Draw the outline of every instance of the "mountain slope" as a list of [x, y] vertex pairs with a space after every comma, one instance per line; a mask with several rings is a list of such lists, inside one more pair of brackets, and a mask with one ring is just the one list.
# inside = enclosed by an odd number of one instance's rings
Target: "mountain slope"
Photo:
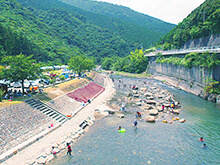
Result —
[[[13, 35], [9, 35], [8, 37], [12, 38], [12, 42], [7, 43], [11, 48], [11, 50], [6, 48], [3, 42], [1, 44], [2, 50], [4, 53], [4, 55], [16, 55], [20, 53], [27, 55], [33, 54], [33, 58], [34, 58], [39, 62], [50, 62], [50, 61], [58, 63], [66, 63], [69, 58], [73, 55], [83, 51], [78, 48], [73, 46], [71, 47], [63, 41], [58, 38], [56, 33], [52, 33], [52, 29], [48, 26], [40, 21], [28, 10], [22, 7], [17, 1], [13, 0], [0, 0], [0, 18], [1, 24], [7, 28], [8, 27]], [[27, 52], [25, 49], [18, 51], [14, 50], [13, 46], [17, 44], [21, 41], [14, 41], [14, 34], [21, 34], [25, 39], [26, 37], [30, 46]]]
[[165, 34], [175, 27], [175, 25], [160, 20], [144, 14], [134, 11], [127, 7], [117, 5], [109, 4], [111, 3], [93, 1], [89, 0], [59, 0], [61, 1], [72, 5], [80, 8], [84, 10], [92, 12], [101, 14], [114, 18], [118, 18], [135, 24], [143, 26], [149, 29], [158, 33]]
[[[14, 0], [5, 0], [0, 2], [0, 19], [3, 25], [7, 25], [9, 27], [14, 31], [22, 34], [27, 37], [30, 42], [34, 43], [34, 51], [32, 48], [32, 52], [27, 53], [24, 51], [20, 52], [27, 55], [34, 54], [34, 58], [39, 62], [49, 62], [62, 63], [67, 64], [69, 58], [73, 56], [73, 55], [86, 53], [88, 55], [94, 56], [100, 59], [103, 57], [116, 55], [120, 56], [124, 56], [129, 53], [130, 49], [127, 43], [119, 36], [113, 34], [106, 29], [104, 29], [93, 24], [84, 23], [83, 19], [81, 20], [74, 16], [68, 13], [61, 9], [52, 9], [47, 11], [39, 10], [34, 8], [26, 9]], [[3, 51], [6, 55], [10, 55], [10, 53], [6, 51], [4, 46]], [[48, 2], [46, 1], [40, 1], [43, 2]], [[43, 4], [39, 4], [40, 6]]]
[[131, 49], [135, 49], [142, 44], [143, 44], [144, 47], [147, 47], [159, 40], [159, 39], [162, 34], [148, 29], [145, 27], [134, 24], [115, 18], [111, 18], [103, 15], [85, 11], [81, 9], [61, 2], [57, 0], [28, 0], [30, 1], [22, 0], [18, 0], [18, 2], [22, 4], [24, 6], [30, 9], [33, 8], [39, 10], [47, 11], [53, 9], [59, 9], [64, 10], [68, 13], [71, 14], [79, 19], [85, 23], [89, 23], [94, 24], [105, 29], [107, 29], [110, 31], [114, 34], [121, 36], [129, 45]]
[[209, 36], [213, 34], [219, 34], [220, 32], [220, 0], [206, 0], [206, 1], [193, 11], [180, 23], [173, 29], [167, 34], [163, 37], [162, 42], [166, 42], [167, 43], [172, 44], [176, 47], [179, 48], [184, 45], [185, 42], [190, 40], [204, 37]]

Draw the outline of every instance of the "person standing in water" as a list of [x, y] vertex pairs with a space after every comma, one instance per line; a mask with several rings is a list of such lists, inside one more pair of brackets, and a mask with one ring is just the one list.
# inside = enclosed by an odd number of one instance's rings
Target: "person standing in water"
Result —
[[67, 143], [67, 149], [68, 147], [67, 156], [69, 154], [71, 156], [72, 149], [71, 148], [70, 143]]
[[138, 123], [136, 119], [134, 122], [134, 128], [137, 129], [137, 125]]

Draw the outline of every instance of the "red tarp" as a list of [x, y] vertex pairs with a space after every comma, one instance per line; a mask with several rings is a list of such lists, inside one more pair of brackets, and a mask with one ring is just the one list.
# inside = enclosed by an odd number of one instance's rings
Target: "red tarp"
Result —
[[86, 103], [88, 100], [89, 99], [90, 99], [97, 96], [98, 94], [102, 93], [105, 89], [101, 86], [93, 82], [89, 83], [86, 87], [85, 85], [84, 88], [80, 88], [76, 90], [73, 92], [67, 94], [67, 96], [68, 96], [76, 100], [77, 101]]

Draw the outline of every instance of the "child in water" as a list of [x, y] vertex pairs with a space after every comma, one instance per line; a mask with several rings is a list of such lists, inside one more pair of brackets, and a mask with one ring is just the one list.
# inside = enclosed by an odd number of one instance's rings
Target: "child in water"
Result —
[[199, 140], [199, 141], [204, 142], [205, 141], [202, 136]]
[[121, 130], [121, 126], [119, 126], [118, 130]]

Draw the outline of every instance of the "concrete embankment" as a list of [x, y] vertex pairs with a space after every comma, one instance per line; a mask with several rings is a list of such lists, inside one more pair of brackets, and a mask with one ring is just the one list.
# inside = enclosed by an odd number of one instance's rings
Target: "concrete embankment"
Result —
[[[63, 150], [67, 150], [66, 143], [72, 143], [83, 134], [88, 127], [93, 123], [95, 119], [94, 117], [94, 113], [96, 109], [102, 107], [107, 108], [102, 104], [114, 94], [114, 87], [112, 82], [109, 77], [105, 77], [105, 91], [103, 92], [89, 103], [81, 109], [68, 121], [60, 126], [54, 126], [56, 129], [49, 133], [47, 133], [42, 137], [36, 139], [30, 143], [31, 145], [24, 144], [20, 146], [22, 150], [15, 148], [13, 151], [13, 155], [8, 156], [12, 156], [1, 164], [8, 165], [12, 165], [17, 164], [21, 165], [30, 164], [44, 164], [47, 162], [52, 160], [56, 156], [59, 156], [59, 152]], [[58, 153], [55, 155], [51, 154], [52, 145], [53, 145]], [[105, 110], [107, 109], [103, 109], [103, 111]]]
[[160, 64], [156, 63], [156, 61], [150, 61], [148, 69], [148, 73], [154, 74], [153, 75], [152, 79], [153, 78], [163, 81], [170, 85], [174, 86], [185, 91], [192, 93], [198, 96], [215, 103], [220, 104], [220, 95], [205, 93], [204, 92], [204, 88], [206, 84], [205, 80], [209, 78], [209, 77], [213, 77], [213, 79], [219, 81], [220, 72], [219, 67], [220, 69], [220, 66], [217, 66], [211, 70], [211, 74], [210, 72], [207, 68], [203, 68], [194, 66], [193, 68], [185, 68], [187, 67], [171, 64], [166, 63]]
[[198, 83], [188, 80], [186, 80], [179, 78], [165, 75], [161, 73], [153, 73], [155, 74], [151, 77], [153, 78], [162, 81], [167, 84], [170, 85], [171, 85], [177, 88], [193, 94], [203, 98], [204, 99], [217, 104], [220, 104], [220, 95], [204, 93], [204, 90], [202, 85]]

